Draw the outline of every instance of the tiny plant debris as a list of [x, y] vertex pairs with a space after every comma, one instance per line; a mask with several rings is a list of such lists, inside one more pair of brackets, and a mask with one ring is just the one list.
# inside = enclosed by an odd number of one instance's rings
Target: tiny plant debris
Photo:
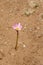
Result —
[[17, 34], [16, 43], [15, 48], [17, 51], [18, 41], [19, 36], [19, 32], [22, 28], [22, 25], [19, 23], [12, 26], [12, 27], [15, 31], [16, 29]]
[[43, 13], [40, 13], [39, 16], [39, 20], [43, 21]]
[[25, 10], [24, 14], [25, 12], [25, 15], [29, 16], [30, 15], [30, 11], [28, 9], [26, 10]]
[[26, 10], [25, 11], [25, 15], [29, 16], [30, 15], [34, 13], [35, 11], [36, 10], [30, 8]]
[[30, 1], [29, 5], [31, 6], [29, 7], [36, 8], [39, 6], [37, 2], [35, 1]]

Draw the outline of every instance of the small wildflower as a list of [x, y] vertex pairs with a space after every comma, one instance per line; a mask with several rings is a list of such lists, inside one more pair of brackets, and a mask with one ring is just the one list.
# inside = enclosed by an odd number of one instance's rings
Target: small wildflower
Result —
[[12, 25], [13, 29], [18, 30], [18, 31], [22, 29], [22, 26], [19, 22], [17, 25], [16, 23], [13, 27]]
[[12, 27], [15, 31], [16, 29], [17, 34], [16, 43], [15, 48], [17, 51], [18, 42], [19, 32], [22, 28], [22, 25], [19, 23], [12, 26]]

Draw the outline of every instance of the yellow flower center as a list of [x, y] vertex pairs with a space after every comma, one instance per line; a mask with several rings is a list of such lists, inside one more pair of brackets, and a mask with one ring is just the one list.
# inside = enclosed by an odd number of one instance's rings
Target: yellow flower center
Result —
[[16, 29], [17, 30], [19, 30], [18, 26]]

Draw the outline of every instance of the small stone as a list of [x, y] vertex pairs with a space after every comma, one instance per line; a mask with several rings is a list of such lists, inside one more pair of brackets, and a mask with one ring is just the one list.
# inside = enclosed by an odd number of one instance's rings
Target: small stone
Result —
[[12, 8], [9, 12], [11, 13], [12, 12]]
[[24, 26], [24, 29], [26, 29], [28, 25], [26, 23]]
[[2, 49], [0, 49], [0, 60], [2, 60], [5, 55], [4, 54]]
[[7, 41], [5, 41], [4, 44], [7, 44]]
[[29, 31], [33, 31], [32, 27], [31, 29], [30, 27]]
[[3, 52], [3, 49], [0, 49], [0, 52]]
[[27, 46], [23, 44], [24, 49], [25, 47]]
[[11, 53], [12, 56], [14, 56], [14, 53]]
[[41, 27], [37, 27], [38, 31], [40, 28]]

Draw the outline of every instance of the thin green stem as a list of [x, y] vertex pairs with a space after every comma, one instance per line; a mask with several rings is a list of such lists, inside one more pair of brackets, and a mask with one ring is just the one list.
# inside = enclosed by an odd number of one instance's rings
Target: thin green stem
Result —
[[17, 35], [16, 42], [15, 48], [17, 51], [18, 41], [19, 31], [17, 31]]

